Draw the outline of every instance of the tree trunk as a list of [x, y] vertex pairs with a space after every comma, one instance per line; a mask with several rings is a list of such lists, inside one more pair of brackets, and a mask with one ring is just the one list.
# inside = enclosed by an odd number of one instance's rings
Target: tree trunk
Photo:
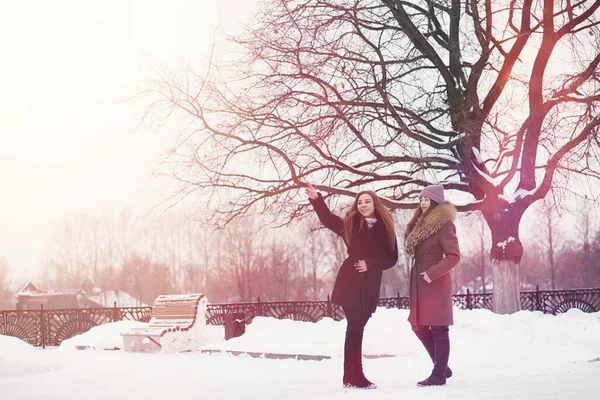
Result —
[[490, 250], [490, 256], [492, 264], [493, 292], [493, 312], [499, 314], [510, 314], [521, 310], [520, 293], [520, 276], [519, 272], [523, 249], [518, 232], [520, 220], [524, 210], [515, 209], [514, 204], [505, 203], [493, 208], [496, 212], [484, 214], [490, 228], [492, 237], [492, 246]]
[[519, 275], [520, 264], [510, 260], [492, 260], [492, 273], [494, 286], [493, 289], [493, 312], [499, 314], [509, 314], [521, 310], [520, 299], [520, 273]]

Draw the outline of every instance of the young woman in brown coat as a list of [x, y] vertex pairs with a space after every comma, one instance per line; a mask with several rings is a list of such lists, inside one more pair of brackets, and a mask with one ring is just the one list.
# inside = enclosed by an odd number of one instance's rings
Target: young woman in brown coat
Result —
[[423, 344], [434, 364], [433, 371], [427, 379], [418, 382], [418, 386], [444, 385], [452, 373], [448, 365], [450, 347], [449, 338], [449, 326], [453, 324], [452, 297], [452, 284], [450, 272], [460, 261], [460, 251], [454, 223], [456, 212], [454, 206], [444, 200], [444, 190], [442, 185], [429, 185], [419, 194], [420, 206], [407, 226], [405, 234], [405, 250], [413, 259], [410, 282], [410, 311], [408, 319], [414, 332]]
[[342, 306], [347, 322], [344, 351], [344, 368], [343, 383], [345, 387], [356, 388], [375, 388], [376, 386], [365, 377], [362, 367], [362, 345], [364, 328], [378, 304], [383, 270], [389, 269], [395, 265], [398, 257], [398, 251], [392, 216], [375, 193], [371, 191], [365, 191], [358, 193], [351, 208], [343, 218], [334, 214], [329, 210], [322, 197], [311, 184], [306, 184], [306, 193], [318, 216], [324, 226], [343, 238], [347, 248], [348, 256], [339, 269], [331, 296], [331, 301]]

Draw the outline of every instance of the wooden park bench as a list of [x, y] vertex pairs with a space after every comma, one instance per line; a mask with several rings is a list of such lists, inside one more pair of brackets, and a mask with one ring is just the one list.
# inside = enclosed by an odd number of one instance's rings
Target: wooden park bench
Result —
[[150, 320], [148, 326], [136, 328], [120, 333], [124, 341], [124, 350], [129, 352], [160, 351], [171, 353], [197, 350], [200, 344], [200, 335], [206, 324], [205, 316], [207, 301], [205, 294], [180, 294], [178, 295], [160, 295], [155, 299]]

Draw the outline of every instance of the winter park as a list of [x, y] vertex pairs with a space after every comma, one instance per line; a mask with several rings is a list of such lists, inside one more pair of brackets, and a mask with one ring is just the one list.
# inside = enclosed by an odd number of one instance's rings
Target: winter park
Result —
[[444, 399], [598, 399], [600, 390], [600, 0], [412, 0], [221, 0], [30, 1], [6, 3], [0, 16], [0, 171], [0, 399]]

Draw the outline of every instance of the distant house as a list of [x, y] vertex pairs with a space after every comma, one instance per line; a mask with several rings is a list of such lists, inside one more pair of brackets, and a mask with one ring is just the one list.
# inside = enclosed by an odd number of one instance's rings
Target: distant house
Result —
[[94, 286], [93, 282], [89, 279], [86, 279], [82, 285], [82, 291], [85, 295], [83, 299], [83, 307], [90, 308], [99, 308], [114, 307], [116, 303], [116, 307], [133, 307], [148, 306], [124, 291], [104, 290]]
[[18, 290], [16, 294], [17, 304], [16, 303], [17, 310], [39, 310], [43, 304], [45, 309], [79, 308], [78, 294], [79, 290], [53, 291], [42, 291], [30, 282]]
[[94, 286], [92, 282], [88, 279], [82, 285], [80, 289], [42, 291], [30, 282], [17, 291], [16, 297], [17, 301], [16, 310], [39, 310], [42, 305], [47, 309], [99, 308], [112, 307], [116, 304], [119, 307], [128, 307], [147, 306], [127, 293], [120, 291], [105, 291]]

